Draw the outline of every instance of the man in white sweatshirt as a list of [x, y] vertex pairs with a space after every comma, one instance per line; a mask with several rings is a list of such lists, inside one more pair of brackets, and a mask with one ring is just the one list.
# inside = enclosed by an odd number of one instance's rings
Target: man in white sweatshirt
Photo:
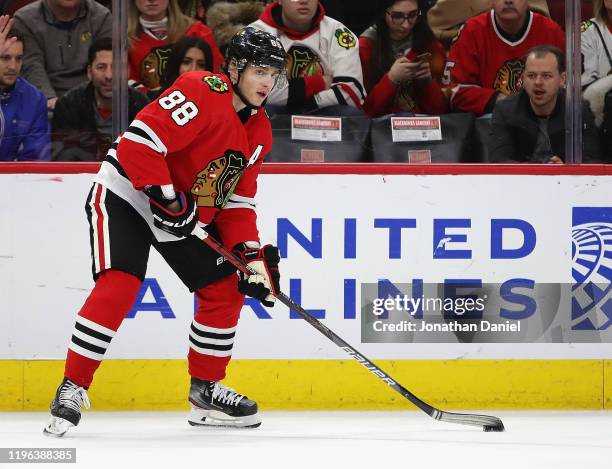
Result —
[[267, 7], [258, 20], [250, 25], [275, 35], [289, 53], [287, 83], [271, 92], [267, 104], [284, 107], [293, 112], [309, 112], [331, 107], [339, 115], [353, 114], [356, 108], [360, 109], [365, 98], [357, 37], [341, 23], [325, 15], [324, 7], [317, 0], [276, 0]]

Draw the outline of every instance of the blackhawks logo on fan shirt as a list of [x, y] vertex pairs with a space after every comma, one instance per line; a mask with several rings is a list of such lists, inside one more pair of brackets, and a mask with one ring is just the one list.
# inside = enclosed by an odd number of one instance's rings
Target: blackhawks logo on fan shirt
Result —
[[581, 31], [582, 33], [586, 31], [593, 23], [592, 21], [588, 20], [581, 22]]
[[335, 32], [335, 36], [337, 39], [340, 46], [346, 49], [349, 49], [356, 46], [356, 40], [352, 33], [346, 28], [338, 28]]
[[524, 64], [520, 58], [506, 61], [502, 67], [497, 72], [495, 81], [493, 85], [494, 89], [508, 96], [513, 95], [520, 91], [522, 88], [522, 75], [524, 68]]
[[210, 75], [203, 77], [203, 81], [210, 87], [211, 91], [222, 94], [228, 92], [228, 87], [227, 83], [222, 80], [222, 79], [215, 75]]
[[190, 192], [196, 196], [196, 202], [198, 207], [212, 207], [220, 209], [226, 205], [227, 201], [233, 192], [243, 172], [247, 165], [247, 159], [241, 152], [234, 150], [225, 150], [224, 155], [209, 162], [206, 167], [199, 172]]
[[324, 70], [319, 57], [312, 50], [307, 47], [299, 45], [299, 46], [292, 46], [288, 52], [289, 59], [287, 69], [288, 78], [298, 78], [324, 75]]

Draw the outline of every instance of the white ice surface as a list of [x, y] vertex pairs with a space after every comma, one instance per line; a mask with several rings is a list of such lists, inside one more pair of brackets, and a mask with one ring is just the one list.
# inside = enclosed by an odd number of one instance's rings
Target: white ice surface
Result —
[[77, 465], [46, 464], [42, 466], [124, 469], [151, 468], [245, 469], [258, 468], [272, 469], [383, 468], [515, 469], [572, 468], [587, 469], [612, 468], [612, 412], [484, 412], [501, 417], [507, 429], [502, 433], [485, 433], [475, 428], [437, 422], [418, 411], [372, 412], [262, 412], [263, 424], [259, 429], [220, 429], [189, 427], [184, 412], [89, 412], [85, 413], [80, 425], [60, 439], [46, 437], [41, 433], [48, 415], [44, 413], [0, 413], [0, 447], [64, 447], [77, 448]]

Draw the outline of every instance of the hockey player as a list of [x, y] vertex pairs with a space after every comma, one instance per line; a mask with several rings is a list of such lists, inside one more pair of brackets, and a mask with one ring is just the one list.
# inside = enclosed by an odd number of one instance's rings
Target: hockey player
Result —
[[[80, 421], [82, 405], [89, 407], [87, 390], [112, 338], [132, 306], [145, 274], [150, 246], [154, 247], [198, 299], [198, 307], [191, 326], [188, 359], [191, 379], [189, 423], [193, 425], [218, 425], [238, 427], [255, 427], [261, 425], [256, 402], [220, 383], [230, 360], [238, 317], [245, 294], [259, 299], [267, 306], [273, 306], [278, 285], [278, 249], [270, 245], [260, 247], [254, 205], [258, 176], [264, 156], [270, 151], [272, 137], [270, 122], [261, 106], [286, 69], [286, 55], [280, 42], [270, 34], [247, 27], [232, 39], [226, 53], [226, 76], [205, 71], [186, 72], [155, 101], [143, 109], [113, 145], [94, 180], [86, 205], [90, 230], [95, 286], [78, 315], [67, 354], [64, 377], [51, 404], [51, 419], [45, 430], [48, 435], [61, 436]], [[218, 237], [261, 274], [237, 277], [235, 268], [221, 258], [191, 233], [197, 223]]]

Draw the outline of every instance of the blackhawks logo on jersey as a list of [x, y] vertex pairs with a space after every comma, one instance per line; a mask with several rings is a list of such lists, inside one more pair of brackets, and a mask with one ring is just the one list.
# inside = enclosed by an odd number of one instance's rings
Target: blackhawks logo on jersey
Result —
[[293, 46], [288, 52], [289, 59], [287, 67], [287, 78], [299, 78], [324, 75], [324, 70], [319, 57], [310, 48], [303, 46]]
[[417, 111], [417, 104], [413, 96], [415, 95], [414, 82], [410, 81], [401, 85], [398, 90], [394, 98], [394, 106], [399, 109], [403, 112], [413, 112]]
[[335, 37], [337, 38], [338, 44], [345, 49], [349, 49], [356, 46], [356, 40], [353, 34], [346, 28], [338, 28], [335, 32]]
[[593, 23], [592, 21], [588, 20], [581, 22], [581, 31], [582, 33], [586, 31]]
[[520, 59], [515, 59], [505, 62], [504, 64], [497, 72], [495, 81], [493, 85], [494, 89], [508, 96], [516, 94], [518, 92], [522, 89], [522, 76], [524, 68], [524, 62]]
[[196, 198], [197, 207], [209, 207], [221, 209], [227, 202], [234, 190], [243, 172], [247, 166], [247, 159], [241, 152], [234, 150], [225, 150], [224, 155], [209, 162], [206, 167], [198, 173], [195, 181], [192, 186], [190, 191]]
[[228, 84], [219, 77], [215, 75], [209, 75], [202, 78], [203, 82], [207, 84], [210, 87], [211, 91], [222, 94], [228, 92], [229, 89]]
[[141, 82], [146, 88], [153, 89], [158, 89], [161, 85], [161, 78], [166, 68], [168, 59], [172, 48], [168, 46], [154, 47], [147, 56], [143, 60], [140, 65], [140, 78]]

